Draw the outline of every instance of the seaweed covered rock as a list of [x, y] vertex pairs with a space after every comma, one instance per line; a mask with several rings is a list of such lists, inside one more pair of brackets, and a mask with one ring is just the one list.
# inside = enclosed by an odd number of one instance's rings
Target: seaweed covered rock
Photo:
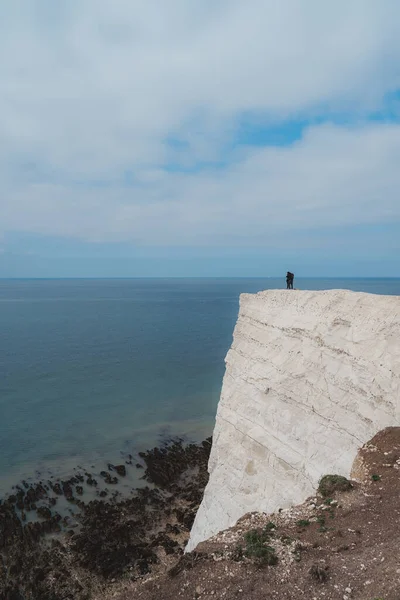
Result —
[[[3, 558], [0, 562], [0, 599], [47, 600], [88, 600], [93, 597], [93, 587], [105, 590], [111, 581], [123, 581], [140, 578], [152, 570], [163, 558], [182, 555], [192, 521], [207, 481], [207, 462], [211, 445], [209, 440], [198, 446], [194, 444], [185, 445], [181, 440], [172, 440], [169, 444], [142, 454], [149, 461], [146, 476], [149, 482], [162, 481], [162, 486], [138, 488], [130, 498], [119, 497], [116, 489], [112, 495], [99, 485], [98, 496], [105, 499], [85, 501], [85, 486], [97, 486], [97, 482], [90, 472], [60, 481], [49, 481], [47, 486], [25, 482], [0, 505], [0, 548]], [[52, 512], [52, 508], [61, 496], [70, 503], [67, 516]], [[107, 483], [113, 483], [117, 478], [105, 471], [101, 473]], [[111, 465], [111, 470], [123, 476], [121, 465]], [[163, 478], [157, 477], [163, 468], [168, 476]], [[29, 518], [25, 514], [25, 509], [30, 511]]]

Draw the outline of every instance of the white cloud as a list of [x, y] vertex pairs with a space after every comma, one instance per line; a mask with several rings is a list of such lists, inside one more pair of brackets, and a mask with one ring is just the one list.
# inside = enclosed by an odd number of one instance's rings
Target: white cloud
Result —
[[[355, 127], [314, 126], [308, 130], [303, 140], [288, 148], [246, 148], [231, 154], [232, 163], [224, 169], [182, 173], [164, 171], [163, 165], [177, 158], [190, 166], [201, 160], [218, 160], [235, 129], [236, 120], [242, 113], [260, 113], [266, 123], [345, 110], [361, 122], [368, 111], [379, 109], [384, 95], [400, 86], [400, 4], [396, 1], [354, 0], [330, 2], [293, 0], [217, 0], [123, 0], [17, 1], [0, 6], [0, 65], [2, 84], [0, 99], [0, 205], [2, 230], [76, 236], [91, 240], [131, 239], [143, 243], [207, 243], [229, 239], [241, 244], [263, 239], [274, 231], [301, 227], [400, 219], [400, 210], [396, 195], [400, 182], [395, 157], [400, 151], [400, 129], [395, 125], [366, 124]], [[188, 144], [181, 153], [166, 144], [168, 136], [178, 136]], [[124, 187], [124, 173], [129, 172], [139, 187]]]

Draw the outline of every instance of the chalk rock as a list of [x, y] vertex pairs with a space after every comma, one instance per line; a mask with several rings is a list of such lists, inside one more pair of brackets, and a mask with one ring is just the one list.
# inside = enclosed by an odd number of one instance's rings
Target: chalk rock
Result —
[[252, 295], [241, 295], [240, 309], [232, 346], [226, 358], [226, 370], [217, 415], [209, 464], [210, 479], [192, 529], [187, 551], [193, 550], [198, 543], [235, 524], [240, 517], [251, 511], [271, 512], [302, 502], [315, 491], [321, 476], [330, 472], [350, 476], [352, 464], [359, 448], [384, 427], [400, 425], [400, 298], [396, 296], [383, 296], [339, 290], [323, 291], [303, 291], [271, 290]]

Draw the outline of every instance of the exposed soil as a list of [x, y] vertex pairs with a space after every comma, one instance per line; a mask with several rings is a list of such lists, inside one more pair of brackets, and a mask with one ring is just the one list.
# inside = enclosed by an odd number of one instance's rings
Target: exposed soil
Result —
[[[120, 594], [116, 588], [110, 596], [120, 600], [175, 600], [179, 598], [187, 600], [235, 599], [254, 600], [290, 599], [325, 600], [400, 600], [400, 428], [388, 428], [380, 433], [361, 449], [354, 464], [353, 475], [358, 481], [352, 481], [351, 487], [341, 482], [339, 486], [348, 491], [337, 491], [328, 486], [330, 496], [318, 493], [300, 506], [271, 515], [261, 514], [249, 514], [242, 518], [235, 527], [198, 546], [196, 551], [164, 566], [164, 572], [153, 573], [141, 580], [129, 585]], [[262, 534], [268, 541], [261, 544], [263, 552], [258, 548], [258, 559], [249, 544], [248, 530], [258, 530], [253, 539]], [[277, 558], [277, 564], [269, 566], [262, 563], [263, 553], [268, 544]], [[246, 556], [248, 551], [254, 555]]]

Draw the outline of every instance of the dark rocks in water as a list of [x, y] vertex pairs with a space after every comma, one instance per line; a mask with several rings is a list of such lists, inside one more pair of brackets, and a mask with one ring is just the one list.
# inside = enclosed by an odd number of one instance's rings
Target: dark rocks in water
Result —
[[[162, 548], [166, 554], [182, 554], [182, 545], [170, 536], [182, 534], [194, 518], [195, 510], [192, 505], [196, 499], [201, 498], [207, 478], [207, 466], [210, 443], [200, 447], [200, 451], [194, 451], [194, 445], [185, 448], [180, 440], [172, 450], [166, 446], [159, 452], [142, 453], [149, 472], [158, 473], [162, 466], [170, 475], [168, 480], [163, 479], [164, 489], [141, 488], [136, 491], [135, 497], [129, 500], [115, 501], [115, 504], [93, 501], [88, 504], [81, 519], [82, 529], [72, 540], [82, 567], [89, 568], [107, 579], [123, 576], [128, 567], [130, 576], [138, 577], [149, 571], [157, 560], [156, 548]], [[181, 498], [185, 494], [189, 499], [183, 501], [189, 504], [189, 516], [183, 507], [177, 516], [174, 511], [169, 511], [174, 522], [178, 515], [182, 525], [169, 524], [167, 532], [165, 521], [167, 507], [171, 504], [176, 507], [182, 504]], [[188, 493], [186, 489], [193, 475], [197, 483]], [[106, 478], [108, 474], [102, 471], [101, 476]], [[149, 475], [148, 481], [155, 482]], [[151, 531], [157, 531], [155, 535], [151, 535]], [[196, 486], [201, 488], [195, 493]]]
[[122, 476], [120, 477], [125, 477], [126, 475], [126, 467], [123, 465], [116, 465], [114, 468], [118, 475]]
[[[35, 501], [37, 501], [46, 497], [47, 496], [47, 492], [42, 483], [40, 483], [37, 485], [32, 487], [33, 493], [35, 497]], [[30, 490], [28, 490], [27, 494], [29, 494]]]
[[88, 473], [85, 475], [87, 476], [86, 483], [91, 486], [97, 486], [98, 484], [96, 480]]
[[54, 506], [57, 504], [57, 498], [53, 497], [50, 497], [48, 501], [49, 501], [49, 505]]
[[23, 510], [25, 505], [24, 504], [24, 500], [25, 492], [22, 490], [21, 490], [17, 493], [16, 498], [16, 506], [19, 510]]
[[118, 483], [118, 478], [114, 477], [111, 476], [110, 473], [109, 473], [105, 471], [101, 471], [100, 475], [104, 478], [105, 482], [108, 484], [114, 485]]
[[108, 469], [111, 471], [116, 471], [119, 476], [125, 477], [126, 475], [126, 467], [123, 465], [113, 465], [109, 463], [108, 465]]
[[62, 521], [63, 525], [72, 529], [77, 527], [78, 525], [78, 524], [73, 518], [69, 516], [65, 516]]
[[[146, 468], [143, 478], [157, 486], [138, 489], [131, 498], [117, 498], [115, 493], [106, 501], [107, 490], [98, 490], [99, 499], [85, 502], [79, 497], [84, 488], [83, 481], [96, 487], [97, 482], [89, 472], [55, 484], [49, 481], [52, 492], [58, 496], [62, 495], [74, 502], [80, 513], [64, 518], [51, 512], [52, 498], [44, 487], [33, 485], [18, 490], [13, 503], [8, 500], [0, 505], [0, 548], [3, 558], [0, 562], [0, 598], [18, 600], [89, 600], [93, 595], [93, 586], [102, 585], [113, 579], [120, 581], [139, 578], [150, 571], [159, 560], [158, 553], [180, 556], [188, 536], [188, 528], [193, 519], [208, 477], [207, 466], [210, 442], [198, 446], [191, 444], [185, 446], [181, 439], [141, 454]], [[22, 521], [24, 512], [37, 504], [38, 520], [27, 523]], [[111, 483], [119, 479], [104, 471], [101, 475]], [[22, 500], [24, 510], [17, 509]]]
[[61, 496], [62, 494], [63, 496], [63, 491], [61, 486], [59, 482], [56, 482], [56, 483], [52, 485], [52, 489], [54, 493]]
[[137, 465], [135, 465], [137, 469], [142, 469], [144, 468], [142, 464], [138, 463], [135, 464]]
[[182, 475], [191, 468], [201, 466], [203, 471], [206, 466], [211, 448], [211, 438], [209, 438], [200, 445], [192, 444], [185, 446], [182, 440], [173, 441], [169, 444], [161, 448], [155, 448], [146, 452], [138, 453], [145, 463], [146, 469], [143, 478], [152, 483], [166, 489], [171, 489], [174, 485], [179, 484]]
[[62, 484], [62, 490], [64, 495], [66, 499], [70, 501], [73, 500], [73, 492], [71, 484], [69, 481], [63, 481]]
[[47, 520], [51, 518], [52, 514], [50, 509], [48, 507], [42, 506], [40, 507], [38, 507], [36, 512], [40, 517]]

